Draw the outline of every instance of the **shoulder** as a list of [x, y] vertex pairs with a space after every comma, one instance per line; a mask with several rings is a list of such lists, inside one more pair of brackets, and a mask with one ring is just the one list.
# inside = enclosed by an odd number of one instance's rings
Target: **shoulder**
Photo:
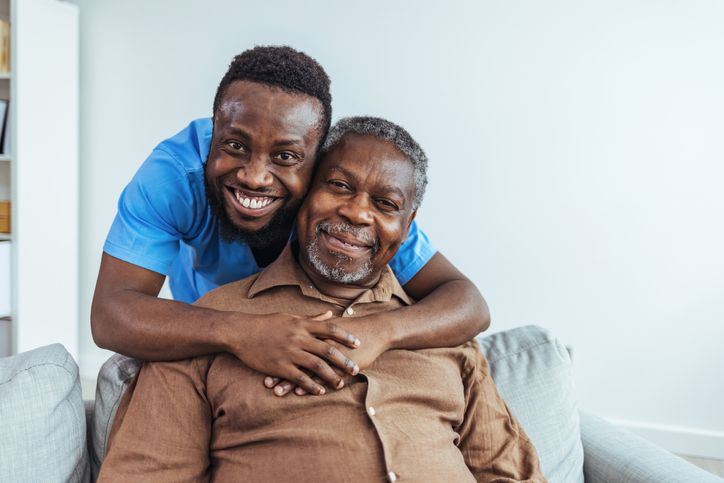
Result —
[[208, 155], [210, 145], [212, 130], [212, 122], [210, 118], [202, 118], [193, 121], [185, 128], [174, 136], [163, 141], [154, 149], [153, 154], [162, 159], [167, 158], [175, 161], [177, 168], [188, 172], [195, 172], [203, 169], [203, 164]]
[[243, 309], [249, 299], [248, 295], [251, 287], [260, 275], [260, 272], [241, 280], [223, 285], [206, 293], [196, 301], [193, 305], [206, 308], [212, 308], [216, 310], [232, 310], [239, 311]]
[[136, 173], [122, 195], [119, 205], [119, 210], [124, 209], [137, 213], [140, 219], [159, 218], [183, 234], [189, 234], [194, 231], [193, 227], [205, 221], [207, 208], [203, 179], [203, 164], [208, 152], [208, 141], [205, 137], [210, 137], [211, 123], [210, 119], [202, 119], [193, 122], [187, 127], [175, 136], [164, 141], [157, 146]]

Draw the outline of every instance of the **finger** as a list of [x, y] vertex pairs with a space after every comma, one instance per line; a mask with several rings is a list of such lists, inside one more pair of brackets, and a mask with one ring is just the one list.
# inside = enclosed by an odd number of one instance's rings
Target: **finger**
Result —
[[274, 394], [281, 397], [287, 394], [295, 388], [298, 387], [287, 380], [285, 380], [278, 384], [274, 388]]
[[323, 386], [318, 384], [313, 381], [311, 377], [304, 373], [302, 370], [296, 369], [296, 373], [290, 380], [291, 383], [303, 388], [306, 391], [312, 394], [318, 395], [322, 395], [326, 392]]
[[[308, 344], [306, 350], [324, 359], [336, 367], [351, 375], [355, 375], [359, 372], [359, 368], [355, 362], [350, 359], [335, 347], [324, 341], [315, 339]], [[315, 370], [309, 367], [315, 373], [331, 384], [336, 387], [338, 383], [331, 381]], [[338, 371], [333, 371], [338, 377], [339, 377]], [[328, 374], [325, 367], [321, 368]]]
[[281, 379], [277, 377], [268, 376], [264, 378], [264, 383], [266, 387], [271, 388], [277, 385], [281, 380]]
[[333, 315], [331, 310], [328, 310], [328, 311], [322, 314], [316, 316], [311, 319], [312, 320], [319, 321], [323, 321], [327, 320], [333, 316], [331, 315]]
[[330, 320], [320, 321], [315, 320], [315, 324], [308, 329], [316, 337], [322, 339], [330, 339], [345, 345], [351, 348], [355, 348], [359, 347], [361, 343], [357, 337], [340, 327]]
[[[326, 383], [316, 375], [312, 375], [312, 380], [316, 383], [320, 385], [324, 386]], [[298, 395], [301, 396], [308, 394], [308, 392], [302, 388], [301, 387], [297, 387], [294, 392]]]

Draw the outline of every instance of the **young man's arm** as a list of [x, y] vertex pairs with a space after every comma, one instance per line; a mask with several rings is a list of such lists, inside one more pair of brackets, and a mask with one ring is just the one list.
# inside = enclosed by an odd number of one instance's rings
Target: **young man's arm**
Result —
[[390, 349], [419, 349], [441, 347], [451, 347], [463, 344], [490, 326], [490, 315], [487, 304], [474, 284], [452, 265], [441, 253], [437, 252], [403, 288], [417, 303], [393, 311], [340, 321], [345, 328], [352, 331], [361, 341], [361, 347], [347, 352], [363, 370], [383, 352]]
[[[486, 302], [474, 284], [450, 263], [441, 253], [437, 252], [403, 288], [413, 298], [419, 301], [415, 304], [392, 311], [356, 318], [335, 319], [339, 324], [356, 335], [361, 342], [360, 347], [352, 350], [336, 345], [344, 353], [354, 360], [362, 370], [372, 364], [380, 354], [390, 349], [418, 349], [440, 347], [451, 347], [463, 344], [490, 326], [490, 313]], [[275, 378], [267, 378], [265, 384], [269, 387], [276, 386], [275, 393], [281, 396], [295, 388], [295, 384]]]
[[272, 314], [263, 316], [213, 310], [157, 297], [165, 277], [158, 273], [137, 266], [104, 253], [95, 292], [91, 314], [91, 326], [94, 339], [98, 346], [135, 358], [153, 361], [175, 360], [219, 352], [232, 352], [250, 367], [264, 373], [294, 381], [311, 393], [318, 393], [323, 387], [312, 381], [299, 367], [309, 369], [335, 388], [341, 379], [322, 358], [346, 372], [355, 373], [353, 362], [321, 339], [331, 339], [354, 348], [356, 338], [329, 320], [331, 313], [312, 318], [283, 314]]

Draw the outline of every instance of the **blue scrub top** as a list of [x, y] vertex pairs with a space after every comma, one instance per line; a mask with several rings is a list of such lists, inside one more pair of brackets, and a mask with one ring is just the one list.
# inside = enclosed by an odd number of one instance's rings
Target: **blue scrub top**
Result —
[[[160, 143], [143, 164], [122, 193], [118, 205], [118, 211], [103, 248], [109, 255], [169, 277], [170, 288], [176, 300], [192, 303], [207, 292], [221, 285], [245, 278], [262, 270], [257, 265], [250, 248], [244, 244], [229, 244], [220, 240], [216, 220], [211, 213], [205, 196], [203, 178], [203, 163], [208, 155], [212, 130], [212, 123], [210, 117], [194, 121], [177, 135]], [[401, 285], [406, 284], [430, 259], [438, 251], [413, 220], [408, 238], [389, 264]]]

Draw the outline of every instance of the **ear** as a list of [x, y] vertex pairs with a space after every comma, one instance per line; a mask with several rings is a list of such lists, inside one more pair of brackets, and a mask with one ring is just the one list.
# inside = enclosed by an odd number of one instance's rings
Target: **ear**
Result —
[[417, 210], [418, 209], [416, 209], [412, 211], [412, 212], [407, 223], [407, 225], [402, 243], [404, 243], [408, 237], [410, 228], [412, 223], [416, 216]]

